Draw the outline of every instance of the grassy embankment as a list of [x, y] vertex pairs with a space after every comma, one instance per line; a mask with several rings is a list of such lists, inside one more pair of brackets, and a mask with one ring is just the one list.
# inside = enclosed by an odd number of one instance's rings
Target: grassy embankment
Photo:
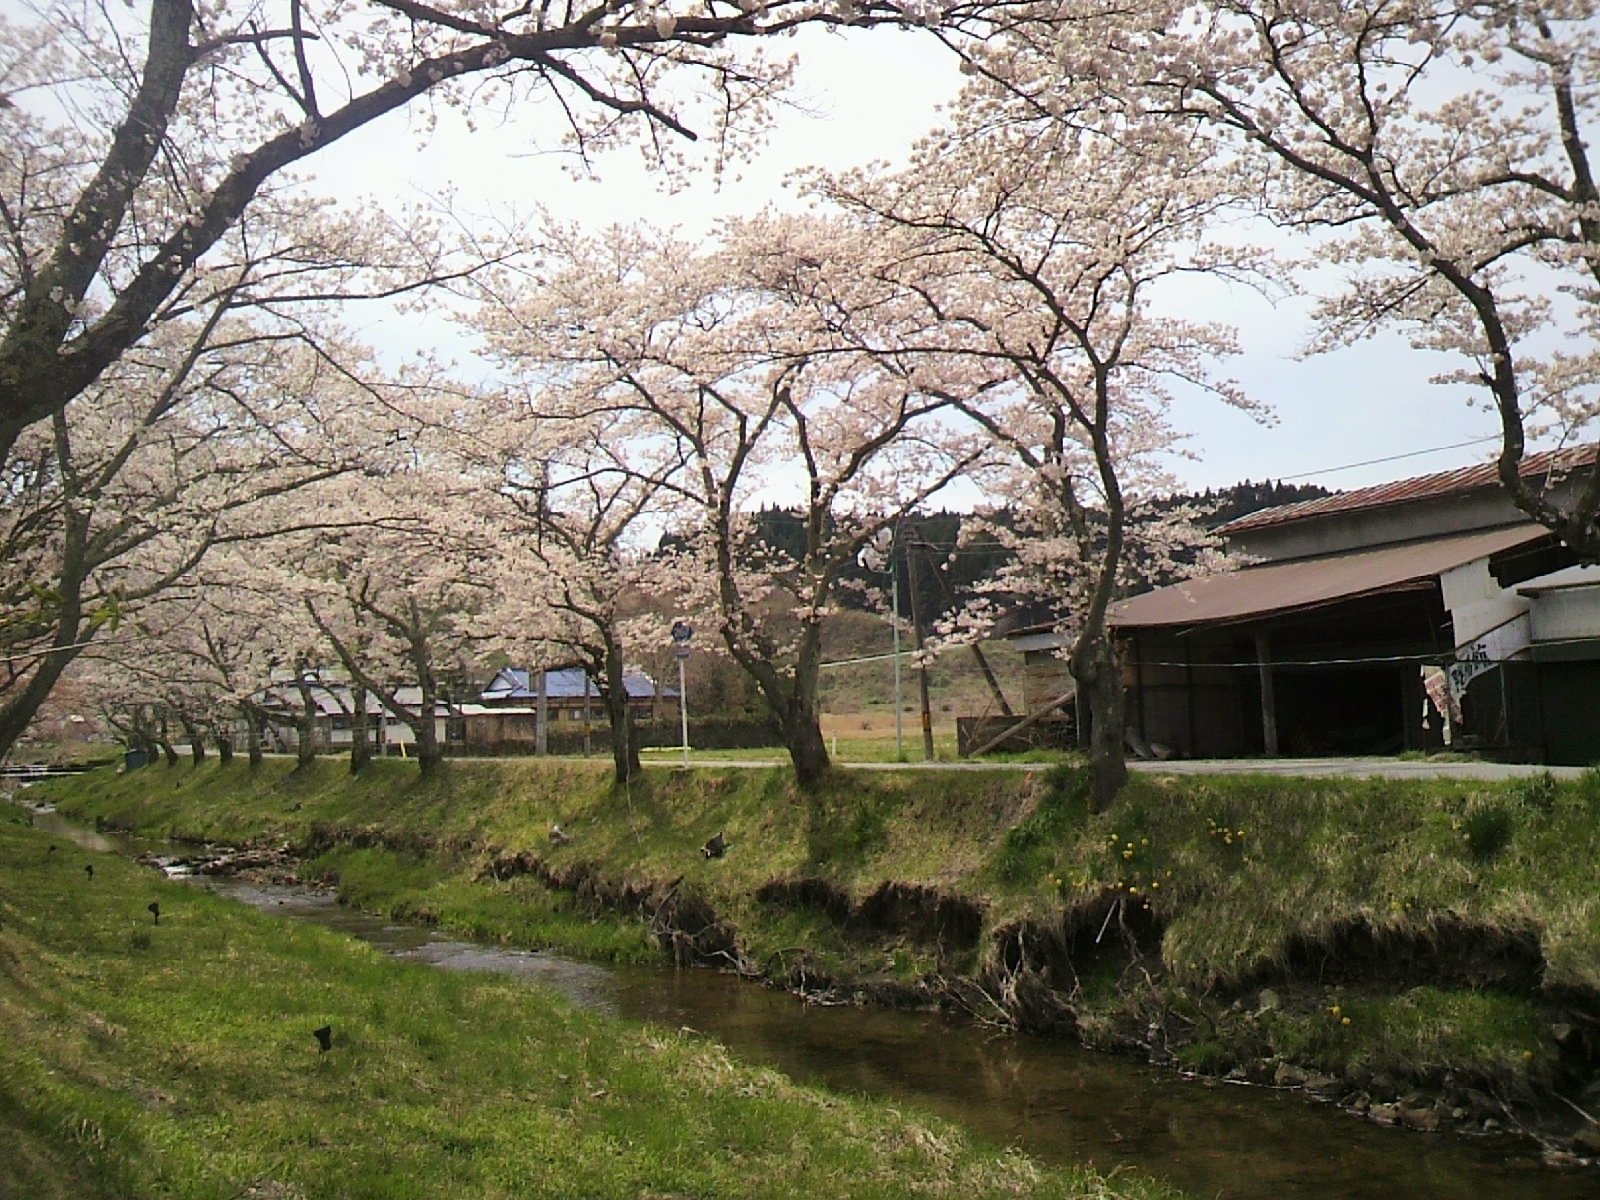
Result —
[[[1163, 1186], [1123, 1175], [1111, 1184], [1087, 1172], [1047, 1171], [1019, 1156], [975, 1147], [946, 1124], [795, 1086], [777, 1073], [740, 1067], [713, 1043], [608, 1021], [507, 981], [404, 964], [322, 929], [279, 921], [105, 855], [88, 855], [21, 826], [22, 812], [0, 811], [0, 1023], [0, 1194], [34, 1199], [155, 1196], [220, 1198], [595, 1197], [1037, 1196], [1139, 1200], [1171, 1196]], [[311, 1031], [332, 1025], [332, 1049], [321, 1054]]]
[[[1281, 1064], [1331, 1077], [1322, 1087], [1358, 1104], [1432, 1088], [1410, 1107], [1475, 1122], [1509, 1102], [1560, 1093], [1592, 1107], [1600, 1093], [1600, 774], [1571, 783], [1136, 777], [1108, 814], [1085, 814], [1079, 773], [838, 773], [815, 795], [797, 793], [784, 770], [652, 771], [633, 789], [615, 791], [598, 765], [524, 762], [455, 762], [427, 782], [392, 761], [351, 782], [338, 762], [293, 774], [288, 763], [91, 775], [53, 788], [65, 810], [146, 832], [228, 841], [247, 832], [311, 848], [308, 870], [335, 880], [353, 903], [513, 942], [621, 958], [656, 957], [660, 940], [797, 981], [912, 986], [1028, 1027], [1060, 1015], [1037, 1001], [1041, 983], [1071, 1003], [1082, 1038], [1191, 1068], [1270, 1079]], [[697, 848], [721, 829], [732, 846], [725, 859], [705, 861]], [[553, 821], [574, 835], [570, 845], [548, 844]]]

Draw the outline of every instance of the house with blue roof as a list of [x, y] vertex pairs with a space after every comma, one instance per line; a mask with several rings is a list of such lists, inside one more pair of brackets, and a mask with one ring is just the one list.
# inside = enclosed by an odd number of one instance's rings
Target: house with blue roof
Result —
[[[508, 747], [518, 743], [534, 744], [537, 739], [540, 671], [508, 666], [499, 670], [480, 694], [477, 703], [461, 705], [469, 745]], [[558, 739], [563, 733], [580, 734], [587, 728], [602, 731], [608, 726], [599, 686], [580, 665], [544, 670], [544, 687], [549, 733]], [[659, 685], [642, 671], [630, 670], [623, 680], [636, 724], [678, 721], [678, 692]]]

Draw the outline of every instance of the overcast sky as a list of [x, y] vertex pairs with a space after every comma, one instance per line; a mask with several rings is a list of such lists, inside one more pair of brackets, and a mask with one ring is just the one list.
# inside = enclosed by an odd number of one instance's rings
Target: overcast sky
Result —
[[[415, 114], [398, 114], [354, 135], [318, 164], [315, 188], [354, 197], [429, 192], [449, 183], [465, 210], [545, 207], [558, 216], [601, 226], [640, 219], [707, 232], [725, 215], [800, 202], [782, 186], [786, 175], [804, 165], [843, 167], [877, 159], [896, 161], [954, 97], [961, 79], [952, 60], [924, 34], [879, 30], [839, 35], [810, 30], [789, 43], [800, 55], [798, 98], [815, 114], [786, 113], [760, 156], [716, 189], [707, 179], [678, 194], [664, 195], [631, 149], [601, 160], [599, 181], [574, 180], [552, 148], [559, 131], [543, 124], [552, 114], [531, 113], [512, 124], [466, 133], [446, 113], [431, 138], [416, 133]], [[1493, 416], [1471, 405], [1467, 389], [1428, 383], [1447, 363], [1389, 338], [1305, 361], [1296, 358], [1307, 332], [1305, 301], [1273, 304], [1248, 289], [1218, 283], [1192, 293], [1198, 314], [1237, 324], [1246, 351], [1229, 369], [1253, 397], [1273, 407], [1277, 422], [1266, 426], [1204, 398], [1186, 401], [1174, 415], [1194, 459], [1173, 464], [1180, 481], [1195, 488], [1223, 486], [1244, 479], [1292, 479], [1345, 489], [1489, 460], [1496, 448]], [[435, 339], [445, 353], [461, 359], [469, 348], [435, 322], [418, 325], [371, 317], [361, 330], [375, 344], [392, 347]]]

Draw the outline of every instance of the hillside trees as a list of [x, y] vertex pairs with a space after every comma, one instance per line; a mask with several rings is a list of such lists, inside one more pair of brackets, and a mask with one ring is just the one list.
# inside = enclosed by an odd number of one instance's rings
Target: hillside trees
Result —
[[1472, 387], [1496, 415], [1500, 427], [1499, 479], [1516, 505], [1586, 559], [1600, 558], [1600, 471], [1580, 472], [1577, 486], [1521, 474], [1528, 441], [1549, 436], [1563, 445], [1593, 444], [1600, 393], [1600, 195], [1592, 149], [1600, 114], [1595, 74], [1600, 61], [1600, 7], [1591, 1], [1460, 3], [1450, 0], [1217, 0], [1200, 6], [1152, 0], [1119, 6], [1039, 6], [1006, 38], [972, 50], [973, 66], [1038, 112], [1062, 118], [1109, 108], [1223, 132], [1253, 174], [1261, 211], [1282, 229], [1306, 237], [1306, 268], [1333, 263], [1345, 278], [1319, 305], [1313, 349], [1337, 348], [1391, 328], [1447, 360], [1439, 381]]
[[[692, 509], [676, 574], [683, 587], [682, 612], [711, 614], [724, 648], [753, 678], [780, 729], [802, 783], [813, 784], [829, 765], [816, 705], [822, 622], [832, 605], [839, 577], [874, 533], [940, 490], [975, 460], [975, 448], [938, 423], [950, 401], [924, 390], [908, 364], [864, 349], [895, 318], [869, 268], [871, 246], [839, 222], [774, 217], [733, 224], [717, 248], [703, 252], [646, 229], [555, 238], [542, 287], [490, 316], [496, 352], [526, 377], [554, 376], [594, 420], [629, 424], [661, 460], [683, 464], [662, 489]], [[773, 496], [800, 514], [803, 535], [796, 554], [761, 545], [752, 508]]]
[[1004, 452], [1003, 465], [985, 475], [1007, 518], [991, 528], [1017, 555], [1000, 582], [1008, 592], [1047, 600], [1072, 641], [1068, 665], [1078, 688], [1080, 714], [1089, 709], [1095, 799], [1105, 806], [1125, 779], [1121, 665], [1105, 619], [1110, 602], [1142, 571], [1173, 570], [1173, 549], [1205, 540], [1186, 511], [1136, 513], [1135, 499], [1164, 482], [1160, 460], [1177, 442], [1168, 414], [1174, 388], [1199, 389], [1239, 406], [1246, 398], [1213, 373], [1214, 361], [1234, 349], [1230, 330], [1208, 323], [1163, 315], [1156, 303], [1163, 282], [1192, 269], [1249, 274], [1257, 266], [1250, 252], [1205, 244], [1205, 229], [1231, 201], [1230, 188], [1207, 144], [1180, 127], [1103, 120], [1095, 125], [1037, 118], [1005, 91], [980, 84], [970, 89], [955, 126], [921, 147], [909, 170], [896, 174], [865, 172], [819, 181], [818, 187], [861, 220], [867, 235], [899, 247], [879, 271], [921, 309], [920, 345], [932, 365], [920, 370], [937, 392], [959, 362], [988, 383], [950, 400]]

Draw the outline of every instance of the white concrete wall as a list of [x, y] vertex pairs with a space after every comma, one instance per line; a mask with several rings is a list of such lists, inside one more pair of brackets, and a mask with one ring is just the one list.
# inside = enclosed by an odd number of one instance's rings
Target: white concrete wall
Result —
[[1532, 627], [1534, 640], [1538, 642], [1563, 641], [1600, 638], [1600, 584], [1556, 589], [1537, 594], [1532, 605]]

